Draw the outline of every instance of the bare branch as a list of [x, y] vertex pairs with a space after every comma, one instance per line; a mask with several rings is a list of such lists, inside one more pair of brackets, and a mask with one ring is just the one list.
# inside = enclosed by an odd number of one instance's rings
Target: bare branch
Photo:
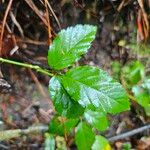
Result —
[[42, 132], [44, 132], [48, 130], [48, 126], [44, 125], [41, 125], [37, 126], [32, 126], [26, 129], [20, 129], [10, 130], [0, 131], [0, 141], [12, 139], [10, 138], [16, 138], [22, 136], [20, 135], [32, 134], [30, 133], [34, 134], [38, 134]]
[[150, 129], [150, 124], [146, 125], [142, 127], [129, 131], [125, 133], [123, 133], [119, 135], [117, 135], [113, 137], [108, 138], [109, 141], [112, 142], [119, 140], [121, 140], [134, 135], [144, 131]]

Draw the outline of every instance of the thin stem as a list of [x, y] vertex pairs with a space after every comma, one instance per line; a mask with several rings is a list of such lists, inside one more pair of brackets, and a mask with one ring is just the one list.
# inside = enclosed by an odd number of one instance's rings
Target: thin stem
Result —
[[33, 69], [37, 71], [37, 72], [41, 72], [42, 73], [50, 76], [54, 76], [54, 74], [50, 73], [49, 70], [43, 69], [37, 65], [28, 64], [14, 61], [2, 58], [0, 58], [0, 62], [2, 62], [15, 65], [20, 66], [27, 68]]

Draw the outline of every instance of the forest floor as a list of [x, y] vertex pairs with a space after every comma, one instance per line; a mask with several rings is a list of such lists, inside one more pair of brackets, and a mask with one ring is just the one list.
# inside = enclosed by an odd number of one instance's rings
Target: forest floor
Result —
[[[59, 31], [63, 28], [78, 24], [92, 24], [98, 26], [98, 31], [95, 39], [88, 53], [80, 60], [79, 64], [88, 64], [97, 66], [108, 72], [110, 75], [115, 76], [112, 67], [113, 62], [118, 62], [123, 66], [132, 60], [136, 60], [140, 57], [142, 61], [147, 62], [149, 57], [149, 54], [146, 58], [141, 55], [137, 58], [137, 54], [126, 45], [133, 43], [149, 41], [148, 36], [141, 33], [137, 24], [137, 20], [140, 16], [140, 12], [141, 8], [138, 2], [133, 0], [128, 0], [123, 2], [119, 1], [108, 1], [103, 3], [103, 1], [86, 1], [82, 0], [78, 2], [77, 0], [51, 0], [48, 5], [45, 5], [44, 1], [30, 1], [26, 0], [22, 1], [9, 1], [0, 2], [0, 32], [2, 37], [0, 43], [3, 43], [0, 55], [4, 58], [7, 58], [18, 61], [47, 67], [47, 54], [49, 45]], [[0, 130], [21, 129], [25, 129], [33, 125], [48, 125], [55, 112], [53, 105], [50, 99], [48, 89], [49, 77], [36, 72], [30, 69], [21, 68], [13, 65], [2, 63], [0, 67], [1, 68], [0, 79]], [[146, 115], [143, 108], [133, 101], [130, 111], [124, 112], [115, 116], [110, 116], [110, 128], [106, 132], [102, 133], [105, 137], [110, 138], [114, 136], [150, 124], [150, 117]], [[36, 135], [30, 134], [0, 142], [0, 150], [3, 149], [44, 149], [44, 134], [41, 134]], [[139, 133], [111, 143], [113, 148], [117, 150], [121, 150], [123, 145], [126, 145], [126, 150], [131, 146], [132, 149], [137, 149], [146, 150], [150, 149], [150, 130], [147, 129]], [[147, 11], [148, 21], [150, 20], [150, 13], [148, 9], [144, 9]], [[2, 85], [2, 79], [7, 85]], [[50, 15], [46, 15], [48, 11]], [[120, 82], [123, 82], [120, 77]], [[5, 16], [7, 17], [5, 21]]]

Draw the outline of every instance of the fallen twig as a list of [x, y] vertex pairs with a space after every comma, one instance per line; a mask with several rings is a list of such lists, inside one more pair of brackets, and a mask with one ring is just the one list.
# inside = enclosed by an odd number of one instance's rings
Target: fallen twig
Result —
[[150, 129], [150, 124], [149, 124], [147, 125], [146, 125], [142, 127], [129, 131], [125, 133], [120, 134], [113, 137], [108, 138], [109, 141], [112, 142], [126, 138], [134, 135], [144, 131], [145, 130], [146, 130]]
[[9, 147], [2, 144], [0, 144], [0, 148], [5, 149], [3, 150], [8, 149], [9, 149]]
[[44, 125], [41, 125], [37, 126], [32, 126], [26, 129], [20, 129], [10, 130], [0, 131], [0, 141], [8, 140], [12, 138], [16, 138], [22, 135], [31, 134], [31, 133], [34, 134], [38, 134], [42, 132], [44, 132], [48, 130], [48, 126]]
[[46, 14], [46, 19], [48, 23], [47, 27], [48, 29], [48, 44], [50, 45], [52, 42], [52, 36], [51, 31], [50, 20], [49, 16], [48, 5], [47, 7], [48, 4], [46, 3], [50, 3], [46, 0], [45, 0], [45, 4]]
[[[59, 30], [61, 30], [61, 26], [59, 21], [57, 17], [50, 4], [48, 1], [46, 1], [49, 9], [51, 12], [57, 23], [59, 28]], [[44, 4], [41, 0], [40, 2], [44, 5]]]
[[15, 16], [11, 10], [10, 12], [10, 16], [14, 24], [15, 24], [19, 31], [22, 38], [24, 38], [24, 32], [21, 26], [17, 20]]

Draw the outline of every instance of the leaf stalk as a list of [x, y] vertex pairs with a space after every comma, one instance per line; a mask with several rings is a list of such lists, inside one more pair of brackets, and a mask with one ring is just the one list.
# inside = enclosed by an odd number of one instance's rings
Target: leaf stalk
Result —
[[41, 73], [52, 77], [53, 76], [55, 75], [51, 73], [50, 74], [49, 70], [45, 69], [42, 68], [37, 65], [35, 65], [24, 63], [19, 62], [10, 60], [9, 59], [5, 59], [0, 57], [0, 62], [6, 63], [14, 65], [23, 67], [33, 69], [36, 71]]

